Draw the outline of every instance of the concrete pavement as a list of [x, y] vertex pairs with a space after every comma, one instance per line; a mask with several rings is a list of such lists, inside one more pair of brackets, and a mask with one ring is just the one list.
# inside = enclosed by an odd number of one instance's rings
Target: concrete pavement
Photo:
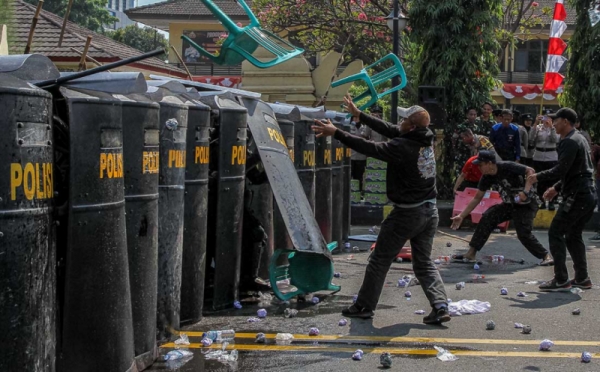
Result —
[[[247, 319], [255, 315], [259, 305], [254, 299], [242, 300], [243, 309], [207, 317], [201, 322], [182, 331], [188, 332], [194, 357], [183, 365], [156, 363], [151, 370], [208, 371], [361, 371], [378, 369], [381, 351], [393, 353], [393, 370], [414, 371], [600, 371], [600, 328], [598, 304], [600, 297], [598, 287], [580, 294], [566, 293], [541, 293], [533, 282], [551, 279], [553, 269], [536, 266], [538, 262], [519, 243], [513, 230], [506, 234], [493, 234], [480, 257], [501, 253], [506, 259], [505, 264], [494, 264], [485, 258], [478, 272], [469, 264], [443, 264], [438, 266], [445, 282], [448, 296], [451, 300], [474, 299], [491, 302], [491, 310], [484, 314], [455, 317], [444, 326], [427, 326], [422, 323], [422, 316], [413, 314], [418, 309], [429, 311], [429, 306], [420, 287], [411, 287], [412, 297], [409, 301], [402, 296], [406, 290], [396, 287], [397, 279], [412, 272], [410, 263], [393, 263], [374, 318], [370, 320], [349, 320], [347, 327], [338, 326], [342, 309], [350, 304], [362, 281], [368, 253], [353, 253], [355, 259], [349, 260], [349, 254], [334, 255], [335, 267], [343, 276], [333, 281], [343, 287], [338, 294], [316, 293], [321, 301], [318, 305], [293, 301], [288, 305], [271, 305], [266, 308], [269, 314], [261, 323], [248, 323]], [[234, 329], [239, 337], [230, 346], [241, 353], [238, 362], [232, 365], [205, 360], [199, 347], [201, 332], [210, 329]], [[434, 243], [434, 257], [465, 251], [467, 243], [438, 233]], [[592, 279], [600, 284], [600, 276], [596, 276], [600, 263], [600, 245], [589, 244], [588, 258]], [[435, 358], [434, 344], [448, 349], [459, 357], [457, 361], [445, 363]], [[276, 345], [272, 337], [279, 332], [296, 333], [294, 343], [286, 346]], [[547, 337], [557, 343], [550, 352], [538, 352], [539, 342]], [[534, 332], [526, 336], [513, 327], [515, 322], [531, 325]], [[258, 332], [268, 333], [267, 345], [254, 344], [254, 335]], [[299, 309], [298, 317], [289, 320], [282, 316], [286, 307]], [[580, 356], [583, 351], [590, 351], [595, 357], [590, 364], [580, 363]], [[352, 361], [351, 356], [353, 351], [359, 348], [366, 352], [362, 361]], [[547, 247], [547, 231], [538, 231], [535, 236]], [[473, 232], [441, 230], [468, 239]], [[321, 337], [308, 337], [310, 327], [319, 327]], [[476, 283], [470, 283], [472, 274], [485, 275], [485, 279]], [[495, 331], [486, 331], [487, 320], [495, 320]], [[460, 291], [455, 289], [455, 282], [466, 281], [466, 287]], [[166, 344], [160, 351], [164, 355], [176, 345]], [[353, 234], [367, 233], [368, 228], [354, 228]], [[509, 290], [508, 296], [500, 296], [502, 286]], [[574, 308], [581, 308], [581, 315], [571, 315]], [[527, 292], [527, 297], [516, 297], [519, 291]], [[593, 233], [585, 233], [586, 243]], [[371, 243], [355, 243], [364, 248]]]

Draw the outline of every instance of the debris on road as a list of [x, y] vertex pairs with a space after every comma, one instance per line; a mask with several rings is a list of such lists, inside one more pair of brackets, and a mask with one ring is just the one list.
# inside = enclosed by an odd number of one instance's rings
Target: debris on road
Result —
[[388, 352], [383, 352], [380, 357], [380, 364], [381, 364], [383, 368], [390, 368], [392, 365], [392, 358], [390, 353]]
[[169, 352], [164, 356], [164, 360], [167, 361], [176, 360], [193, 357], [193, 353], [187, 350], [183, 350], [179, 349], [177, 350], [173, 350]]
[[407, 291], [404, 293], [404, 297], [410, 298], [412, 295], [410, 291]]
[[486, 330], [494, 330], [496, 326], [495, 322], [493, 320], [489, 320], [486, 324]]
[[190, 343], [187, 334], [183, 333], [181, 333], [179, 338], [173, 342], [177, 345], [189, 345]]
[[414, 313], [418, 315], [422, 315], [426, 313], [425, 312], [424, 310], [416, 310]]
[[208, 338], [203, 338], [201, 341], [201, 345], [202, 343], [203, 347], [208, 347], [212, 345], [213, 343], [214, 342], [210, 339]]
[[591, 353], [587, 352], [583, 352], [581, 357], [581, 361], [584, 363], [590, 363], [592, 358], [592, 357]]
[[522, 329], [522, 333], [525, 334], [529, 334], [533, 331], [532, 330], [531, 326], [527, 325], [523, 325]]
[[583, 292], [584, 291], [580, 288], [575, 287], [570, 289], [570, 292], [574, 294], [579, 294]]
[[447, 242], [446, 245], [446, 247], [452, 247], [452, 243], [451, 242]]
[[514, 328], [521, 329], [525, 326], [524, 325], [520, 323], [514, 323]]
[[358, 361], [362, 360], [364, 353], [362, 350], [358, 349], [353, 353], [352, 358], [353, 360], [357, 360]]
[[451, 316], [460, 316], [464, 314], [481, 314], [489, 311], [492, 305], [488, 302], [484, 302], [477, 300], [462, 300], [457, 302], [452, 302], [448, 304], [448, 311]]
[[235, 309], [242, 309], [242, 306], [240, 302], [239, 301], [235, 301], [233, 305]]
[[347, 320], [345, 319], [341, 319], [340, 321], [339, 319], [338, 325], [341, 326], [346, 326], [347, 324]]
[[476, 265], [475, 263], [473, 269], [476, 270], [480, 270], [480, 266], [476, 263]]
[[517, 296], [520, 297], [528, 297], [528, 295], [523, 292], [518, 292]]
[[297, 316], [298, 312], [298, 310], [294, 309], [286, 308], [284, 311], [284, 317], [287, 318], [293, 318]]
[[353, 304], [354, 303], [357, 301], [358, 295], [353, 295], [352, 300]]
[[334, 275], [335, 278], [341, 278], [341, 273], [337, 272], [335, 272]]
[[501, 288], [500, 293], [502, 295], [508, 295], [508, 291], [507, 288]]
[[579, 315], [581, 314], [581, 310], [578, 308], [577, 308], [573, 310], [572, 313], [574, 315]]
[[444, 362], [447, 361], [454, 361], [459, 359], [453, 354], [449, 352], [449, 351], [437, 346], [433, 346], [438, 352], [438, 353], [436, 357], [440, 360]]
[[266, 309], [262, 308], [264, 309], [259, 309], [257, 312], [257, 316], [260, 318], [265, 318], [267, 316], [267, 312]]
[[250, 323], [260, 322], [262, 320], [256, 317], [251, 317], [247, 319], [247, 322]]
[[317, 304], [321, 301], [320, 300], [319, 298], [315, 296], [316, 297], [312, 297], [311, 301], [313, 304]]
[[456, 290], [460, 290], [465, 288], [465, 282], [459, 282], [458, 284], [457, 282], [455, 286]]
[[408, 286], [408, 283], [403, 279], [399, 279], [398, 282], [397, 286], [401, 288], [404, 288]]
[[263, 333], [257, 333], [255, 340], [255, 343], [259, 343], [262, 344], [266, 343], [266, 335]]
[[554, 344], [551, 340], [547, 339], [545, 339], [540, 343], [539, 348], [539, 350], [542, 351], [550, 351], [550, 350]]
[[310, 335], [308, 336], [318, 336], [320, 332], [319, 333], [319, 329], [315, 327], [311, 327], [308, 334]]

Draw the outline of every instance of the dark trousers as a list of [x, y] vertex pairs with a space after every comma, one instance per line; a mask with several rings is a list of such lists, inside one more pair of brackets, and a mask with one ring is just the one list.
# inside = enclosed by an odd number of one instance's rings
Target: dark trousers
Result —
[[582, 236], [582, 232], [586, 223], [591, 219], [596, 203], [596, 194], [590, 190], [586, 192], [576, 194], [574, 201], [569, 211], [565, 211], [565, 202], [561, 203], [555, 216], [552, 222], [548, 233], [550, 249], [554, 259], [554, 268], [555, 278], [558, 283], [563, 283], [567, 281], [569, 277], [566, 262], [566, 256], [567, 250], [572, 257], [575, 276], [574, 277], [576, 281], [582, 281], [588, 278], [586, 251]]
[[366, 164], [366, 160], [351, 160], [351, 175], [352, 179], [359, 180], [360, 184], [360, 190], [362, 193], [363, 189], [363, 177], [365, 172]]
[[439, 303], [448, 303], [443, 282], [438, 270], [431, 259], [432, 246], [434, 237], [436, 233], [439, 219], [438, 211], [436, 205], [431, 202], [415, 208], [403, 208], [395, 207], [387, 218], [383, 221], [379, 235], [376, 243], [376, 247], [370, 258], [362, 285], [356, 302], [357, 306], [375, 310], [379, 300], [390, 266], [406, 242], [410, 240], [412, 253], [412, 262], [414, 273], [432, 306]]
[[[551, 169], [559, 163], [556, 161], [533, 161], [533, 167], [537, 173]], [[538, 182], [537, 188], [537, 192], [540, 199], [543, 200], [543, 195], [547, 190], [549, 188], [553, 186], [556, 181], [544, 181]], [[552, 202], [556, 199], [554, 199], [550, 202]]]
[[528, 166], [533, 168], [533, 162], [532, 158], [529, 158], [521, 157], [521, 164]]
[[483, 248], [493, 230], [501, 223], [512, 219], [514, 223], [517, 234], [519, 240], [531, 254], [537, 258], [542, 259], [549, 253], [532, 233], [534, 219], [538, 209], [537, 203], [532, 203], [521, 205], [516, 205], [505, 203], [492, 206], [484, 213], [480, 222], [477, 226], [471, 241], [470, 246], [479, 251]]

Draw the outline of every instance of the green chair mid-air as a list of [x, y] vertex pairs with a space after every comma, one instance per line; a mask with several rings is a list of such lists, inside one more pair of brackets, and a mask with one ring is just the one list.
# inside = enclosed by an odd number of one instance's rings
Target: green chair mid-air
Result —
[[[223, 25], [229, 33], [222, 45], [218, 55], [211, 54], [188, 37], [182, 34], [181, 38], [186, 41], [200, 53], [204, 56], [208, 58], [214, 63], [220, 65], [236, 65], [247, 60], [255, 66], [259, 68], [268, 68], [284, 62], [303, 53], [303, 49], [297, 48], [292, 45], [271, 32], [261, 29], [260, 24], [246, 3], [242, 0], [237, 0], [246, 13], [250, 21], [249, 25], [245, 27], [239, 27], [217, 6], [210, 0], [201, 0], [204, 5], [214, 14]], [[274, 59], [264, 62], [259, 60], [251, 54], [260, 46], [261, 46], [274, 55]]]
[[[331, 283], [334, 272], [333, 262], [330, 258], [322, 254], [292, 250], [277, 249], [274, 253], [271, 259], [269, 271], [269, 276], [271, 287], [277, 297], [284, 302], [296, 296], [315, 292], [323, 290], [329, 290], [335, 292], [339, 291], [341, 287]], [[277, 282], [288, 279], [291, 285], [297, 289], [285, 293], [277, 286]], [[289, 264], [277, 266], [278, 257], [283, 254], [288, 254], [288, 260]], [[337, 247], [337, 242], [329, 243], [327, 247], [330, 252]]]
[[[407, 84], [406, 74], [403, 65], [397, 56], [393, 54], [388, 54], [383, 58], [364, 68], [358, 73], [336, 81], [330, 85], [334, 88], [344, 84], [359, 80], [363, 80], [367, 85], [368, 89], [353, 99], [353, 102], [358, 102], [370, 96], [369, 101], [361, 106], [360, 110], [366, 109], [374, 104], [381, 98], [393, 92], [404, 88]], [[397, 75], [402, 79], [400, 84], [381, 93], [377, 93], [377, 87], [382, 84], [390, 80]], [[368, 70], [389, 61], [393, 62], [393, 65], [382, 71], [369, 76]]]

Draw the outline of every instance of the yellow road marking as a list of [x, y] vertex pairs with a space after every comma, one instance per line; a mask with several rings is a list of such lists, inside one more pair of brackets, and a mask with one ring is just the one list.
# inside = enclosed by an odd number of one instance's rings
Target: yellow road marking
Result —
[[[329, 335], [309, 336], [305, 334], [294, 334], [294, 341], [331, 341], [346, 342], [344, 341], [381, 342], [412, 343], [431, 343], [454, 344], [485, 344], [508, 345], [538, 345], [542, 340], [514, 340], [492, 339], [471, 339], [449, 338], [406, 337], [365, 336], [351, 336]], [[600, 346], [600, 341], [554, 341], [555, 346]], [[247, 339], [255, 339], [256, 333], [236, 333], [236, 338]], [[191, 332], [179, 332], [185, 333], [190, 337], [202, 337], [203, 332], [189, 331]], [[276, 335], [275, 333], [264, 334], [269, 339], [274, 339]]]
[[[581, 357], [581, 353], [564, 352], [540, 352], [491, 351], [452, 350], [449, 351], [458, 356], [493, 357], [515, 357], [538, 358], [577, 358]], [[339, 347], [330, 347], [319, 345], [245, 345], [238, 344], [233, 345], [230, 344], [226, 349], [235, 349], [239, 351], [296, 351], [319, 352], [342, 352], [353, 353], [357, 348]], [[364, 348], [360, 348], [366, 353], [370, 353], [379, 354], [383, 352], [388, 352], [395, 355], [414, 355], [433, 356], [437, 355], [437, 350], [413, 349], [389, 348], [376, 347], [378, 348]], [[184, 347], [192, 349], [221, 349], [221, 345], [213, 345], [205, 348], [199, 343], [192, 343]], [[164, 348], [172, 348], [181, 347], [181, 345], [176, 345], [172, 342], [161, 346]], [[594, 353], [591, 355], [595, 358], [600, 357], [600, 353]]]

